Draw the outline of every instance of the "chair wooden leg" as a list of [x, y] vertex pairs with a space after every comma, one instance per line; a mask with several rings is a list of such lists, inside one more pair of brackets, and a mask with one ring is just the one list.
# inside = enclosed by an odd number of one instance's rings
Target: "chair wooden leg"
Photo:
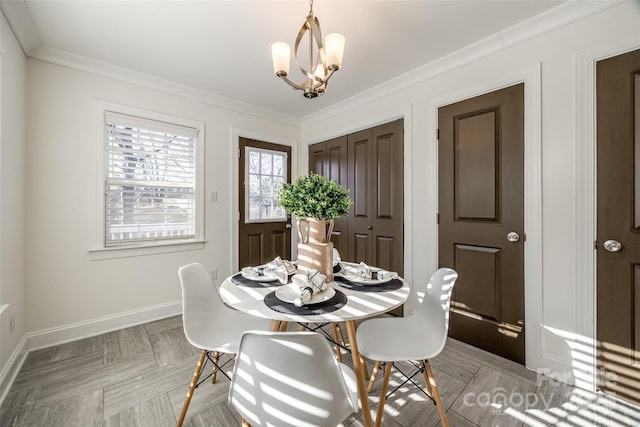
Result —
[[250, 423], [243, 418], [242, 419], [242, 427], [251, 427]]
[[367, 391], [370, 394], [373, 389], [374, 385], [381, 362], [376, 360], [371, 374]]
[[385, 372], [379, 404], [376, 417], [376, 427], [381, 427], [381, 422], [383, 415], [383, 411], [384, 405], [386, 401], [386, 396], [392, 368], [393, 364], [390, 362], [385, 362]]
[[205, 358], [207, 354], [207, 350], [202, 350], [192, 378], [186, 398], [179, 418], [177, 423], [177, 427], [181, 427], [183, 424], [190, 402], [198, 380], [203, 369], [204, 368]]
[[[332, 325], [333, 333], [335, 341], [339, 343], [344, 346], [345, 344], [343, 333], [339, 323], [333, 322]], [[342, 356], [341, 349], [339, 345], [336, 345], [335, 348], [338, 361], [341, 362], [343, 361]]]
[[213, 365], [212, 380], [212, 384], [216, 383], [218, 368], [220, 356], [220, 352], [214, 352], [214, 354], [213, 358], [215, 363]]
[[425, 381], [426, 387], [426, 391], [429, 397], [430, 396], [433, 400], [434, 398], [433, 391], [431, 385], [428, 374], [427, 375], [426, 362], [427, 361], [423, 360], [421, 361], [420, 361], [422, 369], [422, 373]]
[[424, 361], [426, 369], [429, 379], [430, 385], [433, 395], [437, 407], [443, 427], [449, 427], [448, 423], [443, 405], [440, 396], [436, 383], [434, 375], [432, 371], [431, 366], [428, 360]]

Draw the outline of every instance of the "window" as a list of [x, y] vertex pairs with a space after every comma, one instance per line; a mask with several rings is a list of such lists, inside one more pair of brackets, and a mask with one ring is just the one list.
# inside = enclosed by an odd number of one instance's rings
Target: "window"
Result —
[[286, 211], [279, 205], [278, 194], [282, 185], [287, 179], [287, 156], [285, 152], [260, 149], [253, 147], [246, 147], [245, 184], [245, 202], [246, 222], [286, 221]]
[[174, 120], [162, 121], [104, 110], [104, 151], [103, 155], [104, 187], [104, 248], [140, 246], [149, 246], [157, 244], [201, 240], [203, 235], [201, 222], [200, 203], [202, 199], [199, 195], [202, 173], [199, 166], [201, 127], [175, 124]]

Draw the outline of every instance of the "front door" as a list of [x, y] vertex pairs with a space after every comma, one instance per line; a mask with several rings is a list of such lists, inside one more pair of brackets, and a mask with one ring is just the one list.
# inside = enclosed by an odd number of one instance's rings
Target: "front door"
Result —
[[239, 237], [239, 268], [264, 264], [279, 256], [283, 259], [291, 260], [291, 226], [289, 217], [279, 204], [277, 195], [283, 182], [290, 182], [291, 147], [248, 139], [240, 137], [239, 150]]
[[438, 153], [439, 206], [439, 266], [454, 268], [460, 274], [451, 299], [450, 336], [524, 364], [524, 164], [524, 83], [439, 108], [438, 113], [439, 138]]
[[640, 405], [640, 49], [626, 54], [598, 62], [596, 68], [597, 130], [597, 347], [598, 387], [605, 392]]

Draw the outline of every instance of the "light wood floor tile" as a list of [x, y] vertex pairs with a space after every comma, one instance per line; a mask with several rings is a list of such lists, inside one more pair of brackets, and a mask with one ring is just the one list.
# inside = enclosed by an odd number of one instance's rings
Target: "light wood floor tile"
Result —
[[469, 420], [483, 426], [488, 425], [504, 427], [515, 426], [522, 426], [526, 416], [527, 404], [527, 396], [535, 394], [536, 387], [531, 384], [509, 374], [488, 367], [483, 365], [472, 380], [465, 388], [451, 407], [452, 410]]
[[35, 405], [38, 392], [37, 387], [32, 387], [30, 388], [25, 388], [13, 391], [13, 389], [8, 393], [0, 409], [0, 426], [16, 426], [27, 425], [29, 417]]
[[101, 390], [108, 386], [151, 371], [158, 368], [153, 353], [146, 353], [137, 357], [110, 364], [99, 368], [90, 372], [86, 372], [43, 385], [39, 394], [36, 409], [53, 404], [58, 401], [64, 400], [79, 394], [95, 390]]
[[129, 408], [137, 405], [149, 399], [169, 392], [179, 386], [186, 383], [188, 385], [189, 381], [192, 376], [195, 364], [182, 362], [165, 367], [146, 371], [137, 376], [130, 377], [114, 383], [104, 388], [105, 412], [106, 417], [121, 412]]
[[240, 416], [235, 409], [231, 407], [225, 402], [222, 402], [214, 406], [209, 407], [209, 409], [200, 412], [196, 415], [192, 417], [185, 423], [185, 427], [222, 427], [241, 426], [241, 420]]
[[30, 416], [28, 426], [40, 426], [44, 427], [55, 426], [88, 426], [101, 425], [103, 417], [102, 408], [102, 390], [98, 390], [91, 392], [76, 396], [36, 410]]
[[153, 350], [151, 344], [145, 325], [139, 325], [132, 327], [108, 333], [105, 336], [105, 347], [104, 362], [107, 364], [135, 357], [139, 355]]
[[178, 327], [168, 328], [149, 333], [149, 338], [159, 366], [161, 367], [173, 364], [186, 358], [194, 358], [195, 361], [199, 357], [200, 351], [192, 346], [186, 339], [182, 326]]
[[37, 385], [41, 386], [92, 372], [103, 367], [103, 350], [91, 352], [83, 355], [49, 363], [50, 364], [39, 364], [29, 367], [23, 367], [19, 372], [13, 384], [12, 389], [16, 390]]
[[165, 427], [174, 427], [177, 421], [171, 410], [170, 403], [166, 395], [161, 395], [152, 398], [116, 414], [106, 417], [106, 427], [119, 427], [142, 426]]

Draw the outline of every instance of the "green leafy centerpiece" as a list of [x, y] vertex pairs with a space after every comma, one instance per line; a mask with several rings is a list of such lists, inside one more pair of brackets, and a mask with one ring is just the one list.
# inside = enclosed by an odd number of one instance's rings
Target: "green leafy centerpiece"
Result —
[[315, 173], [300, 177], [292, 184], [284, 183], [280, 191], [279, 198], [281, 206], [288, 212], [297, 216], [298, 244], [298, 265], [303, 270], [316, 269], [326, 276], [328, 282], [333, 280], [333, 245], [330, 240], [335, 218], [347, 216], [352, 202], [349, 196], [349, 191], [335, 182]]

